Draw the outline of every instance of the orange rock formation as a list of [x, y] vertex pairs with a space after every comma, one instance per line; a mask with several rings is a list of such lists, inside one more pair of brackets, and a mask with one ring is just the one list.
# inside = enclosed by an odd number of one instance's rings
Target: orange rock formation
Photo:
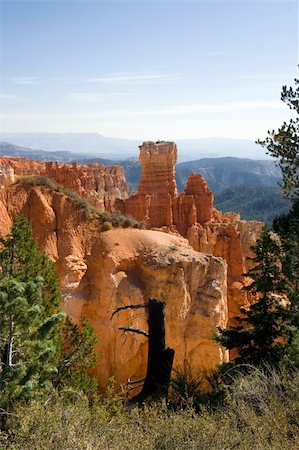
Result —
[[262, 222], [251, 222], [241, 221], [239, 214], [229, 213], [223, 215], [213, 207], [213, 195], [203, 177], [198, 174], [190, 174], [184, 192], [178, 193], [175, 180], [175, 166], [177, 155], [177, 149], [175, 144], [171, 142], [145, 142], [140, 148], [141, 176], [140, 186], [137, 193], [126, 200], [117, 200], [115, 207], [125, 214], [129, 214], [137, 219], [145, 222], [148, 228], [163, 227], [172, 232], [179, 233], [186, 238], [195, 250], [219, 256], [227, 262], [228, 270], [228, 301], [229, 309], [228, 313], [231, 324], [234, 316], [239, 315], [239, 307], [249, 303], [246, 294], [242, 291], [243, 283], [243, 275], [248, 269], [247, 257], [251, 255], [250, 247], [255, 241], [263, 226]]
[[116, 198], [126, 199], [128, 190], [124, 173], [124, 169], [120, 166], [107, 166], [97, 163], [84, 165], [74, 162], [70, 164], [60, 164], [52, 162], [44, 162], [28, 160], [27, 158], [18, 158], [0, 157], [0, 187], [9, 184], [9, 182], [4, 182], [3, 175], [1, 178], [1, 169], [10, 168], [13, 172], [15, 178], [26, 176], [41, 175], [46, 176], [57, 183], [61, 184], [66, 188], [73, 190], [77, 192], [84, 197], [94, 206], [101, 210], [113, 210], [114, 203]]
[[214, 208], [212, 194], [202, 176], [197, 174], [190, 175], [184, 192], [179, 194], [176, 187], [174, 169], [177, 156], [176, 144], [168, 142], [146, 142], [139, 148], [142, 167], [141, 181], [138, 193], [125, 200], [127, 193], [123, 170], [116, 167], [106, 168], [101, 165], [70, 165], [29, 161], [22, 158], [0, 158], [3, 187], [13, 181], [13, 176], [34, 175], [46, 175], [57, 182], [80, 193], [101, 208], [112, 209], [116, 196], [124, 196], [116, 201], [116, 208], [146, 223], [148, 228], [160, 227], [165, 231], [116, 229], [101, 233], [96, 219], [86, 222], [77, 207], [61, 193], [51, 193], [38, 187], [16, 185], [0, 189], [0, 234], [6, 234], [10, 229], [13, 215], [19, 212], [31, 220], [35, 237], [41, 247], [57, 262], [64, 296], [64, 310], [78, 322], [84, 314], [94, 327], [99, 339], [97, 347], [99, 362], [95, 371], [100, 383], [104, 388], [111, 376], [122, 382], [131, 377], [144, 375], [146, 363], [146, 339], [140, 336], [125, 335], [118, 330], [119, 325], [131, 325], [141, 328], [146, 327], [145, 318], [124, 313], [110, 321], [111, 311], [123, 304], [144, 302], [152, 296], [166, 301], [166, 343], [176, 350], [175, 365], [181, 365], [187, 361], [195, 368], [210, 368], [226, 360], [228, 354], [212, 340], [212, 334], [217, 326], [225, 326], [239, 311], [239, 306], [248, 303], [243, 290], [243, 274], [247, 269], [247, 258], [250, 254], [250, 249], [262, 227], [262, 223], [241, 221], [238, 214], [228, 213], [223, 215]]
[[41, 247], [57, 263], [64, 300], [63, 309], [77, 322], [84, 315], [93, 326], [99, 339], [96, 349], [98, 357], [95, 373], [103, 389], [112, 375], [118, 382], [124, 382], [129, 378], [145, 376], [147, 357], [147, 341], [145, 337], [122, 333], [117, 327], [125, 325], [146, 329], [146, 319], [144, 313], [138, 315], [125, 311], [110, 320], [112, 311], [120, 305], [144, 303], [150, 296], [166, 301], [166, 343], [175, 349], [175, 366], [182, 366], [187, 360], [194, 369], [211, 368], [227, 359], [227, 354], [211, 337], [217, 326], [225, 326], [227, 321], [226, 278], [226, 264], [223, 259], [194, 251], [185, 238], [157, 231], [129, 229], [114, 229], [101, 233], [97, 219], [85, 221], [82, 213], [74, 203], [59, 192], [52, 193], [42, 188], [19, 184], [0, 190], [0, 232], [3, 236], [9, 232], [14, 214], [20, 213], [31, 221], [35, 237]]

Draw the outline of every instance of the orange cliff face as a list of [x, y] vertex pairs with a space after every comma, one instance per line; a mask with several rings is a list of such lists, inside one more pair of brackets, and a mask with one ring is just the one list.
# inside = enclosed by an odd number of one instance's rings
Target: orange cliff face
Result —
[[[107, 166], [97, 163], [84, 165], [74, 162], [70, 164], [64, 164], [49, 162], [32, 161], [25, 158], [18, 158], [0, 157], [0, 184], [0, 188], [9, 185], [16, 179], [25, 176], [30, 176], [41, 175], [46, 176], [55, 182], [64, 186], [64, 187], [75, 191], [87, 199], [90, 203], [101, 211], [106, 210], [111, 211], [114, 207], [115, 198], [126, 199], [128, 196], [128, 190], [123, 168], [120, 166]], [[8, 177], [1, 174], [9, 170], [13, 172], [13, 176]], [[7, 178], [12, 181], [7, 181]]]
[[123, 311], [111, 320], [111, 312], [121, 305], [145, 303], [151, 296], [166, 302], [166, 343], [175, 349], [175, 366], [182, 366], [187, 361], [195, 371], [201, 368], [210, 369], [227, 360], [227, 352], [213, 341], [213, 332], [218, 326], [225, 327], [227, 322], [226, 272], [227, 268], [223, 259], [195, 251], [183, 237], [157, 231], [117, 228], [102, 233], [97, 219], [86, 221], [82, 212], [73, 202], [60, 192], [51, 192], [44, 188], [19, 184], [0, 190], [0, 234], [5, 235], [9, 232], [14, 214], [22, 214], [32, 222], [34, 235], [40, 246], [57, 264], [64, 301], [63, 309], [77, 323], [84, 315], [93, 326], [98, 339], [96, 349], [98, 360], [94, 372], [102, 389], [106, 387], [111, 376], [123, 383], [130, 379], [145, 377], [147, 361], [147, 341], [145, 337], [120, 331], [119, 326], [130, 326], [147, 330], [145, 313], [136, 315], [128, 311]]
[[178, 193], [175, 181], [175, 165], [177, 157], [177, 146], [171, 142], [146, 142], [140, 148], [141, 176], [140, 186], [137, 193], [126, 200], [116, 200], [116, 206], [122, 213], [131, 215], [137, 219], [145, 222], [147, 228], [162, 227], [171, 232], [178, 233], [187, 238], [190, 244], [195, 250], [222, 257], [227, 263], [228, 309], [229, 324], [233, 324], [233, 317], [239, 315], [239, 306], [247, 305], [248, 301], [246, 293], [242, 291], [243, 283], [243, 275], [248, 269], [247, 257], [251, 255], [250, 246], [253, 245], [263, 226], [262, 222], [253, 222], [241, 221], [239, 214], [229, 213], [223, 215], [213, 207], [213, 195], [203, 177], [198, 174], [190, 174], [184, 192]]

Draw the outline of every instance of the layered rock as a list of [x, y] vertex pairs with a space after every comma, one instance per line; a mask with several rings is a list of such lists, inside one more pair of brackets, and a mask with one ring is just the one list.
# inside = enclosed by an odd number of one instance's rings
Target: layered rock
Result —
[[250, 247], [255, 241], [262, 228], [263, 223], [241, 221], [239, 215], [235, 213], [227, 213], [223, 215], [213, 207], [213, 194], [209, 189], [203, 177], [198, 174], [190, 174], [184, 192], [178, 193], [175, 183], [175, 171], [174, 167], [177, 156], [177, 149], [175, 143], [165, 142], [151, 143], [147, 142], [140, 146], [141, 178], [140, 186], [137, 193], [126, 200], [117, 200], [116, 207], [125, 214], [129, 214], [139, 220], [144, 222], [148, 228], [160, 227], [169, 232], [178, 233], [187, 238], [189, 242], [195, 250], [219, 256], [227, 262], [228, 268], [227, 281], [228, 287], [229, 323], [233, 324], [233, 317], [239, 314], [239, 306], [245, 306], [248, 302], [246, 294], [242, 289], [244, 284], [243, 274], [248, 270], [248, 258], [251, 254]]
[[120, 305], [145, 303], [150, 296], [166, 302], [166, 343], [175, 349], [175, 366], [181, 366], [187, 361], [194, 369], [211, 368], [227, 359], [227, 353], [211, 338], [217, 326], [225, 327], [227, 320], [226, 278], [226, 264], [223, 259], [195, 251], [184, 238], [157, 231], [129, 229], [114, 229], [101, 233], [97, 219], [85, 222], [81, 210], [61, 193], [57, 192], [52, 193], [39, 187], [15, 185], [0, 191], [0, 233], [5, 234], [10, 230], [13, 214], [21, 213], [32, 222], [34, 235], [40, 246], [57, 263], [64, 300], [63, 309], [78, 323], [83, 315], [93, 325], [99, 340], [96, 349], [99, 359], [94, 371], [103, 389], [112, 375], [118, 382], [125, 382], [128, 378], [141, 377], [145, 375], [147, 358], [147, 341], [145, 337], [120, 331], [118, 326], [130, 326], [147, 329], [145, 313], [138, 314], [125, 311], [111, 319], [111, 312]]
[[4, 166], [0, 166], [0, 188], [6, 187], [14, 183], [15, 181], [14, 170], [11, 166], [7, 165], [2, 165]]
[[177, 148], [174, 142], [159, 142], [154, 143], [152, 142], [146, 142], [140, 146], [141, 179], [138, 192], [125, 201], [117, 201], [115, 207], [125, 214], [131, 215], [140, 221], [144, 221], [148, 228], [167, 226], [177, 229], [181, 234], [185, 236], [189, 227], [196, 223], [204, 224], [206, 222], [212, 221], [220, 215], [213, 206], [213, 195], [202, 176], [198, 174], [191, 174], [188, 180], [185, 191], [180, 195], [178, 192], [175, 179], [175, 164], [177, 160]]
[[[25, 176], [32, 176], [41, 175], [45, 176], [69, 189], [74, 190], [84, 197], [94, 206], [101, 210], [113, 211], [115, 198], [126, 199], [128, 196], [128, 190], [124, 173], [124, 169], [120, 166], [106, 166], [102, 164], [95, 163], [85, 165], [74, 162], [70, 164], [60, 164], [52, 162], [44, 162], [28, 160], [27, 158], [18, 158], [0, 157], [0, 187], [13, 183], [13, 178], [18, 178]], [[1, 177], [1, 171], [7, 171], [7, 168], [14, 173], [14, 177], [10, 177], [10, 182]]]
[[16, 178], [25, 176], [36, 175], [41, 175], [44, 171], [44, 163], [37, 161], [30, 160], [26, 158], [19, 157], [13, 158], [4, 156], [0, 156], [0, 167], [11, 167], [13, 170]]
[[61, 164], [50, 162], [45, 162], [45, 174], [46, 176], [67, 188], [75, 191], [85, 198], [94, 206], [101, 210], [113, 210], [114, 203], [116, 198], [125, 199], [128, 197], [128, 190], [125, 178], [124, 169], [120, 166], [105, 166], [102, 164], [96, 163], [84, 165], [74, 162], [70, 164]]
[[174, 168], [177, 161], [177, 148], [175, 143], [171, 142], [158, 142], [154, 143], [149, 141], [140, 146], [140, 154], [139, 158], [141, 163], [141, 178], [138, 193], [140, 195], [147, 194], [151, 195], [162, 194], [178, 195], [175, 178], [175, 170]]

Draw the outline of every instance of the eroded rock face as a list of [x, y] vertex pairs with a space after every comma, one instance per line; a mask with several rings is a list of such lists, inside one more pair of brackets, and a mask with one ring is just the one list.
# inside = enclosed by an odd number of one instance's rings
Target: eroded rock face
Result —
[[37, 161], [29, 160], [25, 158], [18, 157], [14, 158], [4, 156], [0, 156], [0, 168], [4, 167], [8, 167], [8, 166], [12, 168], [14, 172], [15, 178], [32, 175], [41, 175], [44, 169], [44, 163]]
[[252, 256], [249, 246], [253, 245], [263, 226], [261, 222], [251, 222], [241, 221], [239, 214], [233, 213], [222, 214], [213, 207], [213, 194], [209, 189], [203, 177], [199, 174], [190, 174], [184, 192], [179, 194], [175, 185], [175, 173], [174, 165], [176, 161], [177, 151], [175, 144], [167, 142], [160, 143], [144, 143], [140, 148], [140, 157], [142, 174], [140, 187], [137, 193], [126, 200], [117, 200], [116, 205], [124, 214], [129, 214], [139, 220], [144, 221], [148, 228], [159, 227], [173, 233], [178, 233], [187, 238], [190, 244], [197, 251], [208, 253], [221, 257], [227, 262], [228, 310], [229, 324], [233, 324], [233, 317], [239, 316], [239, 307], [248, 304], [247, 294], [242, 290], [244, 283], [243, 275], [249, 269], [247, 257]]
[[[115, 198], [125, 199], [129, 196], [123, 168], [119, 166], [106, 166], [96, 163], [84, 165], [75, 162], [70, 164], [63, 164], [51, 162], [44, 162], [28, 160], [27, 158], [18, 158], [0, 157], [0, 188], [4, 183], [1, 184], [1, 168], [9, 167], [13, 169], [15, 178], [26, 176], [43, 175], [71, 190], [75, 191], [87, 199], [90, 203], [101, 211], [105, 210], [112, 211], [114, 207]], [[7, 186], [13, 182], [11, 177], [11, 183], [6, 183]]]
[[75, 191], [85, 198], [94, 206], [101, 210], [113, 210], [115, 198], [126, 199], [129, 195], [124, 173], [124, 169], [120, 166], [106, 166], [96, 163], [86, 165], [78, 164], [74, 162], [70, 164], [61, 164], [50, 162], [45, 162], [45, 175], [67, 188]]
[[141, 180], [137, 194], [133, 195], [129, 198], [123, 201], [117, 200], [115, 205], [122, 213], [131, 215], [138, 220], [145, 222], [148, 228], [160, 227], [165, 226], [178, 230], [181, 235], [186, 236], [189, 227], [196, 223], [203, 225], [204, 223], [217, 220], [219, 218], [219, 214], [213, 206], [213, 195], [203, 177], [198, 174], [191, 174], [189, 178], [184, 192], [179, 194], [177, 188], [175, 178], [175, 164], [177, 160], [177, 148], [174, 142], [146, 142], [140, 146]]
[[174, 168], [177, 161], [177, 148], [175, 143], [171, 142], [145, 142], [140, 147], [140, 152], [139, 159], [141, 163], [141, 178], [138, 193], [139, 195], [146, 194], [154, 195], [157, 194], [164, 194], [177, 195], [178, 193], [175, 178], [175, 172]]
[[14, 169], [9, 165], [3, 165], [5, 166], [0, 166], [0, 189], [8, 186], [14, 183], [15, 182]]
[[223, 259], [195, 251], [184, 238], [157, 231], [129, 229], [114, 229], [101, 233], [96, 219], [86, 222], [78, 208], [61, 193], [50, 193], [42, 188], [17, 185], [0, 191], [0, 233], [5, 234], [10, 230], [13, 214], [21, 213], [31, 221], [35, 237], [40, 245], [57, 264], [64, 298], [63, 310], [78, 322], [84, 315], [93, 326], [99, 339], [96, 349], [98, 357], [95, 373], [103, 389], [112, 375], [118, 382], [125, 382], [129, 378], [145, 376], [147, 357], [147, 338], [120, 331], [118, 326], [130, 326], [147, 329], [146, 318], [143, 310], [121, 312], [111, 320], [111, 312], [120, 305], [145, 303], [150, 296], [166, 302], [166, 343], [175, 349], [175, 366], [181, 366], [187, 361], [195, 370], [201, 368], [211, 368], [227, 359], [227, 354], [211, 337], [217, 326], [225, 327], [227, 320], [226, 278], [226, 264]]

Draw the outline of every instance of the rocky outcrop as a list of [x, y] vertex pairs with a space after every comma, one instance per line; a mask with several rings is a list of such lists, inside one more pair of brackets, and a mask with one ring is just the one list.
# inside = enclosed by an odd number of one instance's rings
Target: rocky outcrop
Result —
[[140, 195], [146, 194], [153, 195], [167, 194], [174, 195], [178, 195], [175, 178], [175, 172], [174, 168], [177, 161], [177, 148], [175, 143], [171, 142], [145, 142], [140, 148], [140, 154], [139, 158], [141, 163], [141, 178], [138, 193]]
[[90, 203], [101, 211], [106, 210], [110, 211], [114, 209], [114, 203], [116, 198], [125, 199], [129, 196], [123, 168], [120, 166], [107, 166], [97, 163], [84, 165], [74, 162], [70, 164], [63, 164], [51, 162], [44, 162], [28, 160], [27, 158], [18, 158], [0, 157], [0, 187], [13, 183], [5, 182], [4, 179], [2, 183], [1, 170], [6, 172], [8, 167], [13, 170], [15, 179], [22, 177], [39, 175], [46, 176], [55, 182], [60, 184], [67, 188], [75, 191], [87, 199]]
[[119, 382], [125, 382], [127, 378], [142, 377], [146, 372], [147, 341], [145, 337], [120, 331], [118, 326], [130, 326], [147, 329], [145, 313], [121, 312], [111, 320], [111, 312], [120, 305], [145, 303], [150, 296], [166, 301], [166, 344], [175, 349], [175, 366], [181, 366], [187, 361], [195, 370], [202, 368], [209, 369], [226, 360], [228, 355], [211, 337], [217, 326], [225, 326], [227, 321], [226, 276], [226, 264], [223, 259], [194, 251], [185, 238], [153, 230], [117, 229], [101, 232], [97, 219], [84, 221], [81, 210], [60, 192], [52, 193], [39, 187], [16, 185], [0, 191], [0, 233], [5, 234], [10, 230], [13, 214], [21, 213], [31, 221], [35, 236], [40, 246], [57, 263], [64, 300], [63, 309], [77, 322], [84, 315], [93, 326], [99, 340], [96, 348], [98, 359], [95, 372], [101, 387], [105, 388], [111, 375]]
[[4, 187], [6, 187], [14, 183], [15, 181], [14, 170], [11, 166], [7, 165], [2, 165], [4, 166], [0, 166], [0, 189]]
[[243, 274], [248, 270], [248, 258], [251, 254], [250, 247], [255, 241], [262, 228], [263, 223], [241, 221], [239, 215], [235, 213], [227, 213], [223, 215], [213, 207], [213, 194], [209, 189], [203, 177], [198, 174], [190, 174], [185, 189], [180, 195], [175, 184], [175, 171], [174, 167], [177, 156], [177, 149], [175, 143], [165, 142], [152, 143], [146, 142], [140, 148], [141, 173], [142, 173], [140, 186], [137, 193], [126, 200], [117, 200], [116, 207], [125, 214], [129, 214], [139, 220], [144, 222], [148, 228], [159, 227], [169, 232], [178, 233], [187, 238], [194, 249], [201, 252], [209, 253], [222, 258], [227, 262], [228, 308], [229, 323], [233, 324], [233, 317], [239, 314], [239, 307], [248, 304], [247, 294], [242, 290], [244, 284]]
[[16, 178], [33, 175], [41, 175], [44, 170], [44, 163], [37, 161], [30, 160], [26, 158], [19, 157], [13, 158], [4, 156], [0, 156], [0, 167], [10, 167], [13, 169], [15, 177]]
[[177, 188], [175, 178], [175, 164], [177, 160], [177, 146], [172, 142], [146, 142], [140, 146], [141, 178], [139, 188], [137, 193], [124, 201], [118, 200], [114, 206], [123, 213], [131, 215], [138, 220], [145, 222], [148, 228], [159, 227], [166, 226], [178, 230], [181, 234], [185, 236], [189, 227], [196, 223], [203, 224], [210, 221], [214, 221], [218, 218], [219, 214], [213, 206], [213, 195], [202, 176], [198, 174], [191, 174], [189, 178], [184, 192], [179, 194]]
[[45, 162], [45, 174], [46, 176], [67, 188], [75, 191], [85, 198], [94, 206], [101, 210], [113, 210], [114, 203], [116, 198], [125, 199], [128, 197], [128, 190], [124, 173], [124, 169], [120, 166], [105, 166], [102, 164], [96, 163], [85, 165], [74, 162], [70, 164], [61, 164], [50, 162]]

